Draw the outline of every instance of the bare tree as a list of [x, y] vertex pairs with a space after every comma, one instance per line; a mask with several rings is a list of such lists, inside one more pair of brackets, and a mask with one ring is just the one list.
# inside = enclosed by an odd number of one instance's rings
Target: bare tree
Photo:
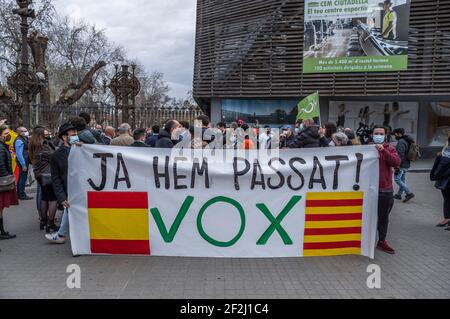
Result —
[[[122, 47], [113, 45], [108, 39], [104, 31], [83, 22], [77, 22], [73, 23], [68, 17], [57, 18], [53, 25], [50, 40], [51, 44], [50, 49], [52, 60], [50, 67], [52, 75], [52, 84], [60, 90], [66, 89], [64, 83], [81, 83], [83, 79], [84, 74], [103, 61], [107, 64], [123, 60], [125, 55]], [[107, 77], [112, 68], [109, 68], [109, 73], [107, 69], [97, 69], [98, 72], [94, 73], [92, 80], [89, 85], [92, 95], [98, 95], [97, 99], [101, 100], [102, 92], [103, 79]], [[86, 98], [92, 99], [92, 96]]]
[[[59, 105], [65, 105], [70, 106], [79, 101], [88, 90], [92, 90], [94, 86], [93, 81], [94, 76], [96, 73], [98, 71], [105, 66], [106, 66], [106, 62], [100, 61], [93, 67], [89, 71], [78, 84], [71, 83], [65, 88], [61, 91], [60, 97], [56, 104]], [[67, 93], [72, 90], [75, 90], [72, 94], [68, 96]]]
[[[14, 71], [19, 56], [21, 39], [20, 26], [20, 17], [12, 13], [17, 6], [16, 0], [0, 0], [0, 81], [5, 81], [7, 75]], [[36, 18], [30, 21], [30, 28], [31, 32], [38, 31], [44, 34], [49, 30], [56, 12], [53, 5], [53, 0], [36, 0], [32, 3], [36, 13]]]

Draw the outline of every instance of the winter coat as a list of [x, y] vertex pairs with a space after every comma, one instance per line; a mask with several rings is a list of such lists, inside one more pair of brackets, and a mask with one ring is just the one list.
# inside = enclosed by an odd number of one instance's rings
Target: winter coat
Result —
[[68, 169], [68, 160], [70, 152], [70, 148], [63, 145], [51, 155], [50, 161], [52, 182], [54, 191], [56, 195], [58, 203], [61, 204], [68, 199], [67, 191]]
[[411, 144], [415, 141], [410, 137], [406, 135], [399, 140], [397, 145], [396, 148], [401, 160], [400, 168], [405, 169], [409, 169], [411, 166], [411, 161], [407, 158], [410, 148]]
[[96, 140], [94, 136], [90, 130], [86, 128], [86, 129], [83, 130], [78, 132], [78, 136], [81, 142], [85, 143], [86, 144], [96, 144]]
[[383, 143], [384, 150], [379, 153], [379, 167], [380, 171], [379, 190], [381, 192], [393, 192], [393, 169], [400, 167], [401, 160], [398, 154], [396, 149], [392, 145], [388, 143]]
[[319, 132], [319, 128], [314, 126], [312, 126], [303, 130], [297, 137], [295, 141], [290, 147], [291, 148], [309, 148], [324, 147], [328, 147], [329, 145], [329, 141], [324, 137], [321, 138]]
[[91, 133], [96, 141], [96, 144], [104, 144], [104, 139], [103, 141], [102, 133], [99, 131], [95, 129], [90, 129], [92, 128], [88, 129]]
[[35, 178], [39, 178], [42, 174], [47, 174], [51, 173], [50, 163], [51, 155], [55, 152], [56, 148], [55, 147], [52, 143], [48, 141], [44, 141], [44, 143], [39, 153], [35, 155], [34, 162], [32, 163], [34, 175], [35, 175]]
[[134, 141], [133, 137], [127, 134], [123, 134], [113, 139], [110, 144], [112, 146], [129, 146], [134, 143]]
[[131, 147], [135, 147], [148, 148], [151, 146], [149, 146], [143, 142], [137, 141], [134, 142], [134, 143], [129, 146]]
[[156, 148], [173, 148], [176, 143], [177, 142], [173, 143], [175, 142], [171, 140], [171, 136], [166, 130], [162, 129], [159, 134], [159, 138], [155, 145]]
[[159, 134], [153, 134], [149, 136], [146, 141], [146, 144], [153, 148], [156, 146], [156, 142], [157, 142], [159, 138]]
[[430, 175], [431, 180], [436, 182], [435, 186], [437, 189], [444, 190], [450, 189], [450, 148], [447, 148], [447, 153], [445, 150], [443, 155], [437, 157]]
[[13, 175], [11, 154], [10, 153], [9, 148], [2, 140], [0, 143], [0, 177], [4, 177], [6, 176]]

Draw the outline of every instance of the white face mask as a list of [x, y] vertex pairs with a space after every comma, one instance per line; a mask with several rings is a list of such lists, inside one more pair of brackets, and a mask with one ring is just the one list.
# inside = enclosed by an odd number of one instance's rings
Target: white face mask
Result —
[[29, 132], [27, 132], [29, 131], [25, 132], [22, 134], [26, 137], [29, 137]]

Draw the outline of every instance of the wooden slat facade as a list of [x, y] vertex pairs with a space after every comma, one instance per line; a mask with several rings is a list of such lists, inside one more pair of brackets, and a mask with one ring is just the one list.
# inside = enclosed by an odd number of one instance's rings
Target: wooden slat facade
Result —
[[450, 0], [412, 0], [409, 42], [409, 64], [407, 72], [312, 74], [303, 74], [304, 0], [197, 0], [197, 22], [194, 79], [194, 97], [202, 106], [209, 105], [211, 98], [285, 98], [302, 97], [319, 89], [322, 96], [359, 96], [363, 97], [376, 96], [391, 96], [450, 95]]

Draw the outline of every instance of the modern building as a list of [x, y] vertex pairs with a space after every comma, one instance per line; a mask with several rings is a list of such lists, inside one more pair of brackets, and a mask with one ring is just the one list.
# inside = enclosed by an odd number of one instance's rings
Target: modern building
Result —
[[[408, 41], [397, 41], [394, 46], [390, 41], [373, 41], [376, 37], [361, 37], [362, 31], [355, 30], [354, 21], [342, 19], [328, 23], [317, 21], [305, 23], [305, 0], [198, 0], [194, 84], [194, 98], [205, 111], [210, 114], [213, 122], [225, 121], [230, 122], [241, 119], [251, 123], [278, 125], [295, 122], [298, 101], [317, 90], [320, 94], [321, 122], [337, 121], [338, 107], [344, 103], [347, 110], [345, 126], [356, 129], [362, 120], [369, 124], [386, 122], [391, 126], [401, 126], [417, 138], [422, 146], [440, 146], [450, 130], [450, 0], [392, 0], [395, 10], [399, 18], [409, 19], [409, 29], [407, 23], [397, 23], [397, 35]], [[370, 52], [403, 51], [409, 55], [407, 71], [343, 73], [304, 73], [302, 60], [309, 55], [319, 55], [325, 46], [335, 55], [342, 54], [350, 57], [363, 51]], [[363, 21], [363, 32], [379, 32], [383, 22], [383, 13], [370, 21]], [[399, 113], [393, 110], [394, 101], [399, 104]], [[381, 10], [384, 0], [379, 0]]]

